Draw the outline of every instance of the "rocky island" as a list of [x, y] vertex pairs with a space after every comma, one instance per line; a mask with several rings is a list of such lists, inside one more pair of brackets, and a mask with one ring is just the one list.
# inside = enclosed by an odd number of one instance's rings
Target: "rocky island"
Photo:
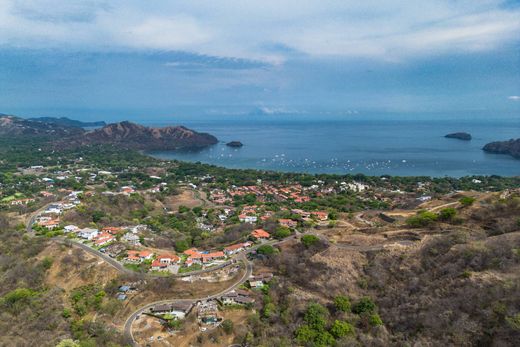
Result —
[[497, 141], [486, 144], [482, 149], [486, 152], [490, 153], [501, 154], [506, 154], [518, 159], [520, 159], [520, 139], [511, 139], [507, 141]]
[[467, 141], [471, 140], [472, 138], [471, 134], [464, 132], [455, 132], [457, 133], [452, 133], [445, 135], [445, 138], [450, 138], [462, 140]]
[[243, 146], [243, 145], [244, 144], [239, 141], [232, 141], [225, 144], [230, 147], [239, 148]]

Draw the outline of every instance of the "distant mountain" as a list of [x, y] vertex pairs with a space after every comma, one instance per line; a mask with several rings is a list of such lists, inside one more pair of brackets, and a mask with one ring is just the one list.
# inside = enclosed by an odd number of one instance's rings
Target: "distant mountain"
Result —
[[0, 135], [17, 136], [27, 135], [34, 136], [49, 136], [63, 138], [63, 137], [76, 136], [83, 134], [84, 130], [80, 128], [61, 125], [59, 124], [35, 121], [21, 118], [14, 116], [0, 115]]
[[489, 143], [484, 146], [483, 149], [485, 152], [499, 154], [505, 154], [513, 156], [515, 158], [520, 159], [520, 139], [513, 139], [506, 141], [498, 141]]
[[200, 133], [182, 126], [172, 126], [161, 128], [153, 128], [144, 126], [126, 121], [118, 123], [109, 124], [91, 131], [87, 131], [81, 127], [65, 125], [60, 122], [55, 122], [56, 118], [51, 118], [51, 122], [41, 118], [35, 120], [6, 115], [0, 117], [0, 136], [18, 137], [27, 136], [32, 136], [46, 137], [50, 143], [61, 148], [72, 147], [82, 145], [109, 144], [125, 148], [141, 150], [171, 150], [183, 148], [202, 148], [219, 142], [214, 136], [206, 133]]
[[70, 140], [70, 142], [83, 145], [96, 144], [111, 144], [127, 148], [142, 150], [170, 150], [184, 148], [201, 148], [218, 143], [218, 139], [208, 133], [199, 133], [182, 126], [172, 126], [161, 128], [155, 128], [147, 127], [127, 121], [109, 124], [101, 128], [87, 132], [82, 136]]
[[106, 122], [102, 121], [90, 122], [84, 122], [67, 118], [67, 117], [39, 117], [35, 118], [29, 118], [28, 120], [47, 123], [51, 123], [65, 126], [86, 128], [84, 127], [101, 127], [106, 125]]
[[472, 138], [471, 134], [464, 132], [455, 132], [457, 133], [453, 133], [445, 135], [446, 138], [450, 138], [462, 140], [468, 141], [472, 139]]

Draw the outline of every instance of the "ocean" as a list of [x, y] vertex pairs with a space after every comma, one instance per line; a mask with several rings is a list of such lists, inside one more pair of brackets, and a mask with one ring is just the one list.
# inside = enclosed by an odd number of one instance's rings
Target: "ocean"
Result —
[[[420, 120], [350, 119], [340, 120], [252, 119], [245, 118], [228, 120], [209, 119], [201, 120], [184, 120], [182, 124], [197, 131], [211, 133], [219, 139], [219, 144], [201, 150], [163, 151], [149, 153], [158, 158], [207, 163], [232, 168], [246, 168], [295, 172], [378, 175], [453, 177], [472, 175], [489, 175], [512, 176], [520, 175], [520, 160], [508, 156], [484, 153], [481, 149], [488, 142], [520, 137], [520, 121], [515, 119], [499, 120]], [[459, 131], [469, 132], [474, 138], [470, 141], [444, 138], [446, 134]], [[240, 141], [245, 145], [240, 148], [227, 147], [225, 143], [234, 140]], [[162, 126], [176, 124], [180, 122], [162, 122], [147, 125]]]

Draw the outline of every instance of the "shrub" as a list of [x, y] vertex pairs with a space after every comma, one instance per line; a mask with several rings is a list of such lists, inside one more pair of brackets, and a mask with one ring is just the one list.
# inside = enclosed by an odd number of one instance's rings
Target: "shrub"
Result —
[[474, 203], [476, 199], [472, 197], [462, 197], [459, 201], [463, 206], [464, 207], [470, 206]]
[[354, 330], [353, 326], [349, 323], [344, 321], [336, 320], [335, 320], [330, 330], [330, 332], [336, 339], [341, 338], [348, 335], [353, 334]]
[[383, 325], [383, 322], [379, 315], [376, 312], [369, 317], [369, 324], [373, 326], [378, 326]]
[[287, 237], [291, 235], [291, 232], [289, 228], [284, 227], [280, 227], [278, 228], [277, 228], [274, 234], [274, 237], [278, 239], [282, 239]]
[[309, 234], [302, 236], [301, 241], [306, 248], [308, 248], [318, 243], [319, 242], [319, 238], [317, 236]]
[[447, 221], [453, 220], [453, 219], [456, 215], [457, 211], [453, 208], [445, 208], [439, 211], [438, 217], [440, 220]]
[[305, 321], [309, 326], [315, 330], [320, 331], [324, 330], [327, 322], [326, 318], [328, 314], [327, 309], [321, 305], [317, 303], [311, 303], [308, 307], [305, 313], [304, 318]]
[[334, 304], [337, 310], [343, 312], [349, 312], [351, 308], [351, 304], [349, 298], [345, 296], [341, 295], [340, 295], [334, 298]]
[[406, 224], [411, 227], [417, 228], [418, 227], [424, 227], [429, 225], [435, 222], [438, 218], [437, 214], [427, 211], [423, 211], [421, 212], [420, 212], [416, 215], [411, 217], [406, 220]]
[[275, 253], [276, 253], [276, 249], [270, 245], [260, 245], [262, 246], [258, 247], [257, 252], [260, 254], [267, 255], [271, 255]]
[[362, 297], [352, 308], [352, 312], [357, 314], [361, 314], [366, 312], [371, 313], [376, 309], [376, 305], [375, 304], [370, 297]]
[[317, 332], [308, 325], [303, 325], [297, 329], [296, 332], [296, 339], [298, 343], [298, 344], [302, 345], [306, 345], [306, 344], [314, 341], [317, 335]]

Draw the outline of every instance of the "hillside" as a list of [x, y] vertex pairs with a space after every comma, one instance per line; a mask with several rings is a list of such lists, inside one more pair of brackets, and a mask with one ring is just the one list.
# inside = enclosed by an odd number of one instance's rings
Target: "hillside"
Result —
[[36, 118], [28, 118], [28, 120], [38, 122], [49, 123], [66, 126], [73, 127], [78, 127], [82, 128], [87, 127], [101, 127], [106, 125], [106, 122], [102, 121], [88, 122], [84, 122], [76, 120], [71, 119], [66, 117], [38, 117]]
[[84, 131], [80, 128], [62, 125], [60, 124], [23, 119], [15, 116], [0, 116], [0, 135], [15, 136], [42, 136], [63, 137], [76, 136], [81, 135]]
[[83, 136], [73, 141], [83, 144], [109, 144], [118, 145], [127, 148], [143, 150], [167, 150], [183, 148], [200, 148], [215, 144], [217, 143], [217, 139], [212, 135], [205, 133], [199, 133], [182, 126], [172, 126], [161, 128], [155, 128], [147, 127], [127, 121], [110, 124], [102, 128], [88, 132]]

